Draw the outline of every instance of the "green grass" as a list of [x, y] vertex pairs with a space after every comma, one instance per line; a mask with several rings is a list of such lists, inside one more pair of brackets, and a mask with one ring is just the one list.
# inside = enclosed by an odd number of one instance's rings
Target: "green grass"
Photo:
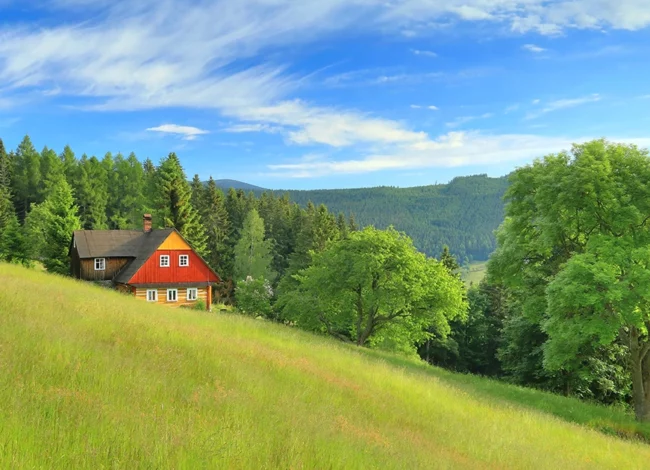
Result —
[[363, 350], [289, 328], [235, 315], [191, 311], [152, 305], [94, 286], [12, 266], [0, 265], [0, 468], [320, 468], [533, 468], [537, 469], [648, 468], [650, 446], [609, 436], [590, 428], [592, 419], [623, 425], [634, 423], [624, 413], [473, 377], [452, 374], [403, 357]]
[[487, 271], [487, 261], [481, 261], [479, 262], [474, 262], [469, 264], [468, 268], [463, 268], [461, 272], [463, 280], [468, 288], [471, 284], [478, 285], [485, 276]]

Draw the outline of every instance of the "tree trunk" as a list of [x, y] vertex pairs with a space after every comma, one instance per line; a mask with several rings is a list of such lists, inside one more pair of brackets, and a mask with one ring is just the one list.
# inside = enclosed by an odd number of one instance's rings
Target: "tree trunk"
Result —
[[630, 356], [630, 370], [632, 378], [632, 387], [633, 403], [636, 420], [641, 421], [650, 422], [650, 360], [648, 360], [648, 342], [647, 338], [641, 338], [637, 328], [632, 327], [629, 334]]

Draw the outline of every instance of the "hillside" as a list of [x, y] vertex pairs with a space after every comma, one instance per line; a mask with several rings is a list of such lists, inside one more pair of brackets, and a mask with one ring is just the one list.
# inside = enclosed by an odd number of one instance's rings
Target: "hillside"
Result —
[[472, 377], [455, 375], [406, 359], [359, 349], [284, 327], [237, 316], [202, 313], [147, 304], [109, 290], [0, 263], [0, 367], [0, 468], [509, 468], [645, 468], [650, 458], [650, 446], [620, 440], [532, 409], [563, 410], [558, 416], [578, 420], [590, 414], [595, 423], [630, 419], [619, 412]]
[[438, 256], [444, 244], [448, 245], [453, 253], [462, 261], [465, 256], [478, 260], [485, 260], [497, 245], [493, 233], [504, 219], [502, 196], [507, 186], [507, 178], [492, 178], [482, 175], [456, 178], [447, 184], [408, 188], [380, 187], [372, 188], [332, 190], [287, 191], [293, 201], [305, 206], [309, 200], [318, 204], [324, 203], [332, 212], [353, 213], [359, 225], [374, 225], [378, 228], [385, 228], [391, 225], [409, 235], [420, 250], [431, 256]]
[[226, 191], [230, 188], [239, 189], [246, 191], [262, 192], [267, 189], [247, 183], [236, 180], [228, 179], [218, 179], [220, 180], [215, 180], [215, 184], [219, 187]]

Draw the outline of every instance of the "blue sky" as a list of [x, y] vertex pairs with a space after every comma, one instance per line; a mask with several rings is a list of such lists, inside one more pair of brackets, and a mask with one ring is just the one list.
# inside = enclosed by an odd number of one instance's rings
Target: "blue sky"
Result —
[[650, 7], [647, 0], [222, 0], [211, 1], [147, 0], [128, 2], [97, 0], [56, 0], [48, 2], [0, 0], [0, 136], [11, 149], [28, 133], [38, 148], [47, 145], [59, 151], [68, 143], [77, 154], [130, 153], [157, 161], [172, 150], [180, 156], [189, 176], [238, 179], [270, 188], [303, 189], [385, 185], [410, 186], [449, 181], [453, 176], [481, 173], [499, 176], [542, 155], [570, 148], [571, 143], [599, 137], [650, 146]]

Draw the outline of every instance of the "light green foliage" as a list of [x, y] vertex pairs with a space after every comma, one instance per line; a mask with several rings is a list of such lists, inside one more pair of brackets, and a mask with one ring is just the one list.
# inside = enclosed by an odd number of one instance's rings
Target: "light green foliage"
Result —
[[490, 263], [490, 270], [501, 278], [519, 300], [523, 313], [531, 324], [538, 324], [550, 338], [544, 345], [544, 364], [547, 370], [572, 371], [593, 376], [598, 373], [586, 358], [596, 358], [600, 344], [602, 358], [611, 357], [608, 348], [627, 347], [636, 414], [639, 419], [650, 420], [650, 361], [647, 355], [650, 345], [648, 341], [650, 276], [650, 233], [647, 223], [650, 217], [650, 160], [646, 152], [632, 146], [618, 145], [600, 140], [574, 146], [572, 152], [548, 156], [514, 172], [506, 196], [509, 202], [506, 211], [507, 219], [498, 233], [499, 249]]
[[233, 314], [211, 315], [154, 305], [96, 287], [0, 263], [0, 362], [3, 366], [0, 376], [0, 468], [197, 468], [413, 469], [424, 468], [503, 469], [644, 469], [650, 459], [650, 447], [642, 443], [628, 442], [572, 424], [576, 422], [598, 429], [633, 433], [641, 428], [620, 411], [474, 377], [449, 373], [402, 357], [356, 348], [294, 329]]
[[41, 260], [48, 271], [56, 273], [65, 274], [69, 273], [69, 260], [68, 253], [73, 231], [81, 227], [71, 189], [62, 176], [57, 179], [48, 181], [45, 201], [34, 206], [26, 220], [26, 226], [29, 232], [29, 238], [34, 257]]
[[262, 220], [257, 211], [254, 209], [249, 212], [244, 220], [240, 238], [235, 247], [234, 254], [235, 261], [234, 270], [235, 278], [237, 282], [244, 280], [249, 276], [255, 279], [265, 279], [272, 280], [275, 275], [270, 268], [272, 260], [271, 247], [271, 240], [265, 239], [264, 221]]
[[254, 279], [250, 277], [245, 280], [238, 282], [235, 291], [238, 310], [248, 315], [257, 316], [271, 317], [272, 312], [270, 300], [273, 295], [272, 289], [270, 283], [267, 279], [261, 278]]
[[401, 349], [410, 348], [430, 335], [426, 330], [430, 328], [443, 338], [449, 333], [449, 320], [465, 316], [467, 306], [463, 298], [463, 287], [461, 281], [450, 274], [442, 264], [417, 252], [409, 238], [393, 229], [382, 231], [369, 227], [362, 231], [350, 233], [350, 238], [331, 243], [324, 251], [314, 254], [312, 265], [298, 274], [299, 288], [286, 294], [289, 298], [285, 310], [287, 317], [303, 327], [327, 332], [338, 337], [351, 339], [358, 345], [398, 342]]
[[162, 160], [156, 172], [157, 206], [164, 219], [165, 227], [175, 227], [194, 249], [198, 253], [202, 256], [208, 256], [207, 239], [198, 210], [193, 207], [191, 203], [192, 192], [184, 171], [176, 154], [170, 153], [168, 157]]

